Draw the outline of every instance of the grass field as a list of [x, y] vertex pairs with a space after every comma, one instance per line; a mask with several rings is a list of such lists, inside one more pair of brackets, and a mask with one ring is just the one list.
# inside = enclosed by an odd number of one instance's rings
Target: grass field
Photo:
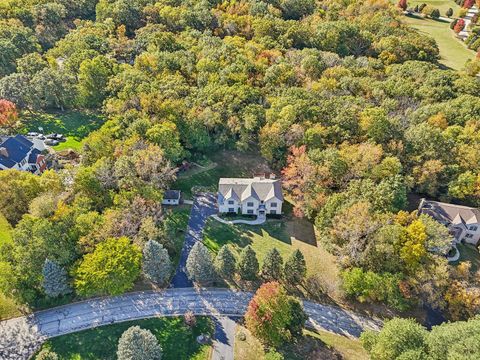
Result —
[[197, 324], [192, 331], [184, 325], [183, 318], [157, 318], [128, 322], [105, 326], [57, 337], [47, 341], [43, 346], [57, 353], [62, 360], [116, 360], [116, 352], [119, 339], [124, 331], [130, 327], [137, 325], [152, 332], [157, 338], [163, 349], [162, 360], [206, 360], [210, 358], [211, 346], [207, 345], [202, 346], [196, 342], [196, 337], [203, 333], [213, 334], [213, 325], [210, 319], [203, 317], [197, 317]]
[[418, 30], [422, 33], [430, 36], [434, 38], [438, 45], [440, 53], [440, 63], [450, 68], [457, 70], [462, 69], [467, 61], [473, 59], [476, 53], [470, 50], [459, 40], [454, 37], [453, 31], [449, 28], [449, 24], [445, 22], [408, 16], [404, 16], [403, 19], [405, 23]]
[[[353, 360], [365, 360], [369, 359], [368, 355], [359, 342], [345, 337], [324, 331], [316, 332], [305, 330], [304, 337], [295, 343], [287, 345], [280, 349], [285, 359], [294, 360], [313, 359], [332, 360], [336, 359]], [[249, 331], [241, 326], [237, 326], [237, 335], [234, 347], [234, 358], [244, 360], [263, 360], [265, 357], [265, 350], [259, 341], [253, 337]], [[239, 333], [245, 334], [245, 340], [239, 340]]]
[[210, 170], [202, 172], [192, 171], [192, 176], [187, 173], [181, 174], [175, 183], [172, 188], [178, 189], [182, 191], [184, 196], [188, 198], [192, 195], [191, 190], [193, 186], [200, 186], [210, 190], [215, 191], [220, 177], [251, 177], [254, 173], [265, 172], [269, 172], [270, 170], [265, 160], [258, 153], [249, 154], [236, 151], [220, 151], [210, 156], [210, 161], [215, 162], [216, 166]]
[[24, 126], [24, 132], [32, 131], [39, 132], [39, 127], [43, 128], [43, 134], [56, 133], [60, 133], [68, 137], [66, 141], [53, 148], [58, 151], [68, 149], [80, 150], [82, 144], [82, 140], [91, 132], [99, 128], [104, 121], [103, 117], [96, 114], [76, 111], [68, 111], [66, 112], [38, 113], [30, 114], [23, 114], [21, 119]]
[[265, 256], [270, 249], [275, 247], [285, 260], [295, 249], [299, 249], [304, 255], [307, 266], [307, 276], [320, 276], [324, 282], [331, 286], [332, 296], [339, 283], [339, 271], [335, 261], [335, 257], [326, 251], [316, 239], [315, 229], [308, 220], [286, 216], [280, 220], [270, 219], [262, 225], [229, 225], [221, 223], [213, 219], [209, 219], [204, 229], [203, 242], [215, 254], [223, 245], [228, 244], [239, 254], [242, 248], [250, 244], [254, 249], [261, 265]]
[[446, 11], [450, 8], [452, 8], [454, 15], [455, 16], [460, 8], [453, 0], [428, 0], [424, 1], [420, 0], [411, 0], [413, 1], [408, 1], [408, 7], [414, 8], [417, 5], [421, 6], [420, 5], [424, 3], [433, 7], [439, 9], [441, 16], [446, 17]]
[[468, 244], [458, 244], [457, 247], [460, 253], [460, 257], [457, 263], [459, 263], [465, 261], [469, 261], [471, 264], [471, 269], [470, 269], [472, 273], [476, 273], [479, 268], [480, 270], [480, 254], [478, 250], [475, 246]]

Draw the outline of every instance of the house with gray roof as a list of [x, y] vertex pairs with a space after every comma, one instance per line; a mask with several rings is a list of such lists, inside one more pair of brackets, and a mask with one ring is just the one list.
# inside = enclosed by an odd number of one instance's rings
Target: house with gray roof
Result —
[[282, 214], [283, 197], [281, 181], [273, 175], [267, 176], [263, 175], [250, 178], [222, 178], [219, 180], [218, 193], [218, 208], [220, 213], [239, 213], [249, 215], [257, 215], [261, 216], [269, 214]]
[[0, 140], [0, 170], [15, 170], [28, 171], [36, 174], [40, 174], [45, 171], [47, 166], [45, 157], [42, 153], [40, 146], [39, 146], [22, 135], [18, 135], [1, 139]]
[[465, 242], [477, 246], [480, 239], [480, 209], [465, 206], [422, 199], [418, 209], [419, 214], [427, 214], [437, 221], [446, 226], [449, 230], [456, 243]]

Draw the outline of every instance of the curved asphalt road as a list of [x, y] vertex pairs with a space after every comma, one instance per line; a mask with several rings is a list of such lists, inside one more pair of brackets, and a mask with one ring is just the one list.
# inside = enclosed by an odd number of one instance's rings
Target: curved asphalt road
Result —
[[[27, 316], [0, 322], [0, 360], [13, 360], [28, 359], [46, 339], [57, 336], [95, 327], [125, 321], [161, 316], [175, 316], [182, 315], [189, 310], [198, 315], [242, 317], [253, 294], [246, 292], [238, 292], [227, 289], [207, 289], [199, 290], [192, 288], [170, 289], [159, 292], [154, 291], [131, 293], [115, 297], [100, 298], [71, 304], [35, 313]], [[304, 307], [309, 317], [308, 324], [314, 328], [321, 329], [354, 338], [359, 336], [364, 329], [380, 330], [381, 321], [370, 319], [336, 307], [304, 301]]]

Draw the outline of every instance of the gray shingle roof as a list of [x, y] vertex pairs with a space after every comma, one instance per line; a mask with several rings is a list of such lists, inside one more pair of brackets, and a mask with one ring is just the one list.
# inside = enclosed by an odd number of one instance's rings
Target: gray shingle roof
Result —
[[234, 198], [238, 201], [242, 201], [252, 197], [260, 201], [266, 201], [274, 197], [282, 201], [283, 199], [281, 181], [277, 179], [270, 179], [254, 178], [250, 179], [242, 178], [220, 178], [219, 183], [218, 192], [226, 199]]
[[476, 208], [440, 202], [434, 201], [422, 200], [418, 212], [429, 215], [439, 222], [446, 224], [471, 224], [480, 222], [480, 210]]

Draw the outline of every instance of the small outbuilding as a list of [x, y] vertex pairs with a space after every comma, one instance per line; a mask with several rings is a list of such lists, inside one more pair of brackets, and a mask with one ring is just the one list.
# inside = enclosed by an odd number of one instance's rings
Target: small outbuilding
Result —
[[166, 192], [165, 190], [164, 196], [162, 202], [163, 205], [178, 205], [180, 204], [181, 192], [180, 190], [167, 190]]

